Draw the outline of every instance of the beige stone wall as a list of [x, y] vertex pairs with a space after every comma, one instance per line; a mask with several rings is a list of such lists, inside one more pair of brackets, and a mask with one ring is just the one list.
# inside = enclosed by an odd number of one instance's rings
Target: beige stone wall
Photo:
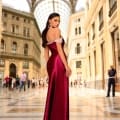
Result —
[[[41, 55], [40, 46], [40, 41], [41, 37], [40, 32], [37, 25], [33, 15], [31, 13], [27, 13], [23, 12], [10, 8], [3, 6], [2, 19], [3, 29], [2, 34], [2, 38], [4, 41], [5, 45], [5, 49], [1, 51], [1, 59], [5, 61], [5, 62], [4, 66], [0, 67], [0, 72], [1, 70], [4, 74], [3, 78], [4, 77], [10, 74], [10, 65], [13, 64], [15, 65], [16, 69], [16, 74], [18, 74], [20, 76], [23, 71], [27, 72], [28, 74], [28, 78], [31, 79], [32, 77], [39, 78], [40, 78], [40, 53]], [[13, 42], [16, 42], [17, 44], [17, 48], [16, 52], [13, 53], [12, 50], [12, 46]], [[28, 53], [26, 56], [24, 53], [24, 45], [27, 44], [28, 46]], [[25, 61], [29, 63], [29, 67], [25, 68], [24, 69], [23, 65]], [[16, 27], [17, 25], [19, 29], [15, 28], [15, 32], [12, 31], [12, 27], [13, 23]], [[25, 36], [24, 34], [24, 28], [26, 28], [26, 34]], [[6, 14], [7, 14], [7, 16], [3, 15]], [[28, 32], [29, 35], [27, 35]]]
[[[111, 16], [109, 15], [110, 11], [109, 2], [108, 0], [94, 0], [89, 3], [89, 10], [87, 6], [86, 7], [85, 17], [86, 15], [85, 24], [86, 35], [87, 41], [87, 65], [89, 69], [87, 69], [87, 78], [88, 86], [91, 87], [95, 88], [106, 89], [107, 81], [108, 77], [107, 72], [110, 66], [110, 65], [114, 65], [117, 70], [117, 75], [118, 79], [120, 76], [120, 72], [119, 74], [120, 69], [119, 64], [120, 63], [118, 59], [119, 39], [119, 27], [120, 23], [118, 22], [119, 20], [120, 15], [119, 14], [120, 10], [119, 3], [120, 5], [119, 0], [116, 0], [117, 6], [117, 8], [114, 3], [114, 6], [115, 10]], [[103, 26], [100, 31], [99, 29], [100, 25], [99, 17], [99, 13], [102, 7], [103, 9]], [[92, 24], [95, 23], [95, 35], [93, 39], [93, 33]], [[117, 85], [119, 85], [119, 82], [117, 82]], [[88, 38], [88, 34], [89, 32], [89, 36]], [[113, 36], [111, 35], [114, 34]], [[89, 43], [89, 47], [88, 45]]]
[[[85, 52], [86, 46], [85, 32], [84, 29], [84, 11], [79, 11], [81, 12], [76, 13], [72, 15], [71, 15], [69, 24], [68, 39], [68, 61], [70, 66], [72, 70], [72, 74], [70, 78], [70, 82], [72, 81], [73, 83], [76, 79], [78, 82], [78, 84], [81, 80], [82, 84], [86, 79], [86, 66], [85, 68], [86, 62], [86, 50]], [[81, 49], [79, 54], [75, 53], [77, 44], [80, 44], [80, 49]], [[76, 61], [81, 61], [81, 66], [80, 68], [76, 68]], [[75, 30], [77, 27], [77, 31], [78, 33], [76, 34], [75, 35]], [[81, 33], [79, 34], [79, 26], [81, 29]]]

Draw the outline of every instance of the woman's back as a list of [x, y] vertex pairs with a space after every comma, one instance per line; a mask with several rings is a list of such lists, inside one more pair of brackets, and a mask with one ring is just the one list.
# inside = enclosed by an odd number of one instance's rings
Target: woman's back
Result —
[[48, 43], [51, 42], [52, 42], [57, 39], [60, 38], [60, 32], [59, 28], [55, 27], [57, 28], [54, 28], [50, 27], [46, 35], [46, 38]]
[[[69, 120], [69, 83], [67, 74], [69, 71], [67, 70], [69, 70], [67, 62], [63, 48], [64, 42], [63, 38], [61, 36], [60, 29], [59, 31], [60, 18], [59, 14], [55, 13], [52, 13], [48, 18], [46, 26], [42, 34], [43, 46], [45, 49], [45, 58], [47, 62], [47, 71], [49, 79], [48, 85], [48, 89], [46, 101], [44, 116], [44, 120]], [[50, 50], [52, 54], [50, 56], [49, 51]]]

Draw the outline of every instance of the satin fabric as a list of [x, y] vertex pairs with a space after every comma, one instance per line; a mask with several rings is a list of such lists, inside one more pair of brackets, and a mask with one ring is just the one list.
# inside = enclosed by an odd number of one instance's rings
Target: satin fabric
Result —
[[[69, 88], [68, 77], [66, 77], [66, 73], [64, 65], [58, 53], [57, 49], [56, 42], [60, 42], [58, 40], [53, 42], [49, 44], [48, 45], [49, 50], [50, 48], [51, 54], [51, 55], [47, 63], [47, 69], [49, 78], [48, 89], [46, 103], [44, 115], [44, 120], [69, 120]], [[64, 40], [62, 40], [62, 49], [64, 45]], [[64, 55], [65, 53], [63, 49]]]

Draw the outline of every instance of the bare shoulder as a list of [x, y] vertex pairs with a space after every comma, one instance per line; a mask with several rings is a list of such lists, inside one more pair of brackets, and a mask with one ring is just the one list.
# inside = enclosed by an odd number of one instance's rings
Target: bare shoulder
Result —
[[57, 38], [61, 36], [61, 32], [59, 28], [57, 27], [55, 28], [54, 29], [54, 34], [56, 38], [57, 36]]
[[54, 41], [56, 39], [60, 38], [61, 34], [60, 30], [57, 26], [56, 28], [50, 28], [47, 34], [47, 38], [48, 42]]
[[57, 27], [53, 29], [57, 32], [60, 32], [60, 28]]

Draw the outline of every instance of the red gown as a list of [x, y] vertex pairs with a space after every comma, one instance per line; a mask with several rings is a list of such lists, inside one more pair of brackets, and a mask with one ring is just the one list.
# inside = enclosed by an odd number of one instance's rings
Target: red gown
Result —
[[[64, 45], [64, 41], [61, 37], [61, 39], [59, 39], [47, 44], [47, 45], [51, 52], [51, 55], [47, 63], [47, 70], [49, 78], [48, 89], [47, 97], [46, 102], [45, 110], [44, 115], [44, 120], [69, 120], [69, 85], [68, 76], [67, 78], [66, 73], [64, 65], [58, 53], [57, 49], [56, 42], [60, 42], [62, 45], [62, 49]], [[65, 53], [63, 49], [64, 55]]]

